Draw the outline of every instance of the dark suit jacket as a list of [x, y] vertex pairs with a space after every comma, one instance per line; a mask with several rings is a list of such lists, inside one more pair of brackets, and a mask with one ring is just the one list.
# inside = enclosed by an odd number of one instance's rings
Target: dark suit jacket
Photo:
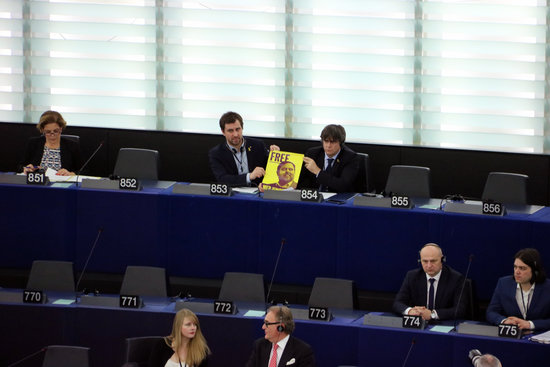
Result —
[[[148, 367], [164, 367], [168, 359], [170, 359], [174, 352], [165, 342], [164, 339], [160, 339], [153, 347], [149, 358]], [[202, 361], [199, 366], [191, 366], [194, 367], [208, 367], [208, 357]]]
[[[217, 182], [224, 183], [234, 186], [247, 186], [246, 179], [246, 174], [238, 174], [238, 169], [233, 154], [228, 147], [225, 141], [216, 146], [209, 151], [209, 164]], [[245, 147], [247, 156], [249, 172], [251, 172], [257, 167], [266, 167], [269, 151], [266, 147], [263, 141], [251, 138], [245, 138]], [[259, 184], [263, 178], [253, 180], [254, 184]]]
[[[497, 325], [506, 317], [513, 316], [524, 319], [515, 297], [517, 284], [512, 276], [506, 276], [499, 279], [486, 313], [487, 320], [491, 323]], [[543, 283], [535, 285], [535, 289], [527, 313], [527, 320], [532, 321], [536, 330], [546, 330], [550, 329], [550, 282], [547, 278]]]
[[[61, 137], [60, 144], [61, 166], [69, 171], [75, 172], [81, 168], [83, 162], [81, 156], [80, 147], [78, 143], [67, 138]], [[34, 137], [29, 139], [26, 145], [24, 157], [20, 163], [19, 171], [22, 171], [25, 165], [32, 164], [36, 166], [40, 165], [42, 158], [45, 143], [45, 139], [44, 135], [39, 137]]]
[[[436, 296], [434, 302], [434, 306], [440, 320], [459, 318], [464, 317], [465, 309], [465, 294], [461, 298], [460, 293], [464, 282], [464, 277], [459, 273], [444, 264], [437, 288]], [[394, 312], [402, 315], [406, 308], [410, 307], [426, 305], [428, 292], [426, 275], [422, 268], [418, 268], [408, 272], [396, 297], [393, 306]], [[459, 306], [458, 303], [460, 297], [461, 299]]]
[[[359, 159], [356, 153], [352, 150], [344, 146], [341, 150], [335, 162], [333, 162], [332, 171], [328, 173], [322, 170], [317, 177], [312, 173], [308, 171], [305, 167], [302, 168], [298, 186], [301, 189], [306, 188], [313, 189], [317, 189], [322, 185], [328, 186], [328, 192], [356, 192], [357, 180], [359, 169]], [[316, 163], [319, 168], [323, 169], [325, 154], [322, 146], [310, 148], [306, 151], [305, 156], [312, 158]]]
[[[313, 351], [309, 345], [301, 340], [291, 335], [282, 354], [278, 367], [315, 367], [315, 360]], [[267, 367], [269, 362], [269, 356], [273, 344], [264, 338], [260, 338], [254, 342], [253, 351], [245, 367]], [[286, 364], [294, 358], [295, 362], [291, 364]]]

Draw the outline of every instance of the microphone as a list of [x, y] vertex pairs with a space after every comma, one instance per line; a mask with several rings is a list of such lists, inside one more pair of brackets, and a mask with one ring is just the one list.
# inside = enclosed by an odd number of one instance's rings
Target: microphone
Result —
[[477, 198], [476, 198], [464, 196], [460, 194], [448, 194], [443, 197], [440, 202], [439, 210], [443, 210], [443, 204], [449, 201], [454, 202], [460, 202], [464, 203], [466, 200], [470, 200], [477, 201], [481, 199]]
[[99, 228], [98, 231], [96, 238], [90, 251], [84, 266], [75, 287], [77, 293], [78, 295], [78, 290], [80, 283], [87, 268], [90, 259], [94, 251], [100, 237], [103, 231], [103, 228]]
[[25, 361], [39, 354], [44, 352], [49, 348], [45, 347], [44, 347], [39, 350], [17, 361], [7, 366], [8, 367], [12, 367], [16, 366]]
[[465, 287], [465, 286], [470, 269], [474, 256], [475, 255], [471, 254], [469, 256], [467, 269], [464, 278], [460, 292], [457, 304], [455, 309], [453, 327], [454, 325], [454, 329], [456, 332], [457, 326], [457, 322], [458, 312], [460, 305], [461, 300]]
[[194, 299], [191, 293], [188, 290], [185, 294], [183, 291], [181, 291], [176, 295], [169, 298], [173, 301], [176, 300], [183, 300], [183, 302], [185, 302], [190, 301]]
[[272, 284], [273, 286], [274, 277], [276, 273], [277, 270], [280, 257], [283, 247], [286, 241], [286, 239], [284, 238], [282, 238], [280, 247], [274, 268], [269, 286], [268, 291], [266, 298], [266, 303], [269, 303], [269, 296], [271, 292]]
[[95, 150], [90, 156], [87, 160], [76, 173], [77, 179], [77, 184], [78, 182], [78, 177], [82, 171], [88, 164], [100, 149], [104, 144], [104, 141], [101, 141], [99, 145]]
[[409, 348], [408, 352], [404, 361], [402, 365], [402, 367], [405, 367], [412, 350], [412, 349], [416, 342], [415, 338], [412, 338], [410, 347]]

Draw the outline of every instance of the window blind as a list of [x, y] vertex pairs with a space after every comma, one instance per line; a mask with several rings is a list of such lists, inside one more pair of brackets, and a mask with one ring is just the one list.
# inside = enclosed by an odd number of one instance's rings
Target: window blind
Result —
[[548, 94], [548, 5], [543, 0], [343, 0], [336, 2], [324, 0], [189, 1], [181, 0], [16, 0], [0, 2], [0, 110], [5, 121], [36, 122], [44, 109], [58, 109], [72, 125], [212, 133], [219, 133], [218, 116], [231, 109], [244, 115], [246, 135], [317, 139], [324, 125], [335, 122], [345, 126], [350, 142], [399, 144], [541, 153], [549, 151]]

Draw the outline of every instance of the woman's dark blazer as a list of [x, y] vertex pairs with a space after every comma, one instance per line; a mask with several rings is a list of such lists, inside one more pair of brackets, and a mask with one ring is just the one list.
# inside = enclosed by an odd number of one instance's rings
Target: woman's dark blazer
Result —
[[[80, 169], [82, 165], [82, 161], [79, 143], [62, 136], [60, 142], [61, 163], [61, 167], [67, 169], [68, 171], [75, 172]], [[22, 171], [25, 166], [29, 164], [32, 164], [36, 166], [40, 165], [42, 158], [45, 143], [45, 139], [44, 135], [39, 137], [34, 137], [29, 139], [26, 145], [25, 152], [22, 160], [20, 163], [19, 171]]]

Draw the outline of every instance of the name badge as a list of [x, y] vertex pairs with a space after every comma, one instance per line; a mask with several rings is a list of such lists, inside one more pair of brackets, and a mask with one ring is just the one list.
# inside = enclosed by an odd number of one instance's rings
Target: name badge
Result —
[[236, 308], [233, 303], [234, 302], [228, 301], [222, 301], [216, 300], [218, 301], [214, 301], [214, 313], [227, 314], [235, 314], [236, 312]]
[[330, 313], [328, 309], [329, 308], [320, 307], [316, 307], [310, 306], [308, 315], [311, 320], [329, 321], [330, 319]]
[[119, 306], [122, 308], [132, 308], [134, 309], [142, 307], [142, 302], [140, 296], [134, 295], [122, 295], [121, 293], [119, 300]]
[[495, 202], [491, 201], [483, 201], [482, 204], [482, 214], [489, 215], [495, 215], [499, 216], [504, 214], [504, 209], [502, 203]]
[[409, 197], [405, 195], [391, 195], [390, 207], [393, 208], [406, 208], [408, 209], [412, 207], [412, 203]]
[[43, 170], [39, 172], [28, 172], [26, 178], [26, 182], [27, 184], [36, 185], [46, 185], [48, 180]]
[[46, 298], [42, 291], [38, 290], [24, 290], [23, 293], [23, 303], [41, 304], [45, 302]]
[[121, 177], [119, 180], [119, 189], [124, 190], [139, 190], [139, 182], [137, 178], [133, 178]]
[[420, 315], [403, 315], [402, 321], [402, 325], [404, 328], [423, 329], [425, 326], [425, 322]]
[[515, 338], [519, 338], [521, 334], [521, 332], [518, 326], [516, 325], [515, 325], [502, 324], [498, 325], [498, 337]]
[[300, 191], [300, 201], [318, 202], [320, 201], [322, 196], [321, 195], [318, 190], [310, 189], [304, 189]]
[[229, 196], [232, 194], [232, 190], [230, 186], [226, 184], [220, 183], [211, 183], [209, 187], [210, 189], [210, 194], [212, 195]]

